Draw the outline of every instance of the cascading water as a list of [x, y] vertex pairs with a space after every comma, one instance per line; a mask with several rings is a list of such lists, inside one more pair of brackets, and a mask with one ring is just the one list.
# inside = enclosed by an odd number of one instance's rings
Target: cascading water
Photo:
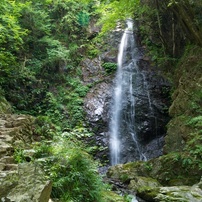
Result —
[[[142, 149], [137, 137], [135, 121], [136, 111], [135, 107], [136, 103], [136, 99], [135, 94], [142, 92], [145, 84], [145, 79], [143, 74], [139, 71], [137, 63], [138, 59], [138, 50], [135, 44], [135, 41], [133, 33], [133, 23], [130, 19], [127, 22], [127, 27], [123, 34], [119, 48], [118, 59], [118, 68], [115, 80], [115, 85], [113, 99], [111, 109], [112, 115], [110, 123], [110, 141], [111, 163], [113, 165], [128, 162], [127, 156], [122, 153], [123, 150], [128, 150], [131, 154], [133, 160], [146, 160], [146, 158], [142, 152]], [[151, 107], [151, 103], [149, 95], [147, 91], [147, 95], [149, 100], [149, 107]], [[130, 140], [128, 140], [128, 136], [130, 136]]]

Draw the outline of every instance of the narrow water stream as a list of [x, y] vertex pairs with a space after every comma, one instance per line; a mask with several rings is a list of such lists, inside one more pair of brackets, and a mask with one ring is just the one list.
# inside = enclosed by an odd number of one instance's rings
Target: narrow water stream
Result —
[[[114, 94], [111, 108], [112, 114], [110, 125], [110, 143], [111, 161], [111, 165], [114, 165], [127, 162], [127, 157], [122, 156], [122, 151], [130, 147], [133, 147], [135, 151], [133, 155], [135, 155], [135, 159], [140, 160], [146, 160], [146, 158], [142, 152], [139, 143], [136, 132], [135, 117], [136, 109], [135, 111], [136, 98], [134, 92], [141, 88], [140, 81], [143, 80], [138, 78], [143, 76], [139, 71], [137, 63], [138, 57], [138, 49], [136, 46], [134, 37], [133, 32], [133, 23], [130, 19], [127, 22], [127, 27], [124, 32], [120, 43], [118, 57], [118, 68], [115, 80]], [[128, 135], [132, 136], [131, 137], [130, 145], [126, 144]], [[150, 99], [148, 91], [147, 93], [149, 99]]]

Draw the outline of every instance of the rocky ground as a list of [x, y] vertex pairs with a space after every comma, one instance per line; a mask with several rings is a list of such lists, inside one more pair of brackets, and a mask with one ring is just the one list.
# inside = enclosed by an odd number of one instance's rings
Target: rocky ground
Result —
[[[16, 156], [14, 159], [14, 155], [16, 155], [16, 151], [20, 152], [18, 148], [22, 149], [23, 147], [28, 153], [33, 140], [32, 132], [33, 130], [33, 123], [34, 119], [30, 116], [22, 115], [0, 114], [0, 201], [13, 202], [22, 202], [29, 201], [46, 202], [49, 200], [52, 186], [50, 181], [44, 180], [44, 174], [37, 163], [31, 162], [16, 164]], [[29, 157], [26, 161], [30, 161]], [[18, 157], [20, 157], [20, 153]]]

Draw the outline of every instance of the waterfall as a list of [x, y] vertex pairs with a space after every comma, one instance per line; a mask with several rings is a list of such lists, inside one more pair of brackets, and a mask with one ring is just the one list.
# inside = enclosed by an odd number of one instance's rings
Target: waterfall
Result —
[[[124, 32], [121, 41], [119, 48], [118, 59], [118, 67], [115, 79], [115, 84], [111, 110], [112, 115], [109, 127], [110, 131], [110, 146], [111, 164], [114, 165], [127, 162], [127, 157], [122, 155], [122, 150], [131, 150], [135, 160], [146, 160], [146, 158], [142, 152], [141, 146], [139, 143], [136, 131], [135, 119], [136, 111], [135, 106], [136, 102], [136, 98], [135, 93], [141, 92], [145, 85], [147, 86], [145, 79], [146, 78], [142, 79], [142, 73], [139, 71], [137, 63], [138, 59], [138, 49], [136, 46], [134, 37], [133, 32], [133, 24], [132, 20], [127, 20], [127, 27]], [[151, 103], [149, 95], [147, 91], [147, 95], [149, 99], [149, 107], [151, 107]], [[125, 140], [129, 137], [126, 136], [130, 136], [130, 140]], [[126, 145], [125, 142], [130, 142], [130, 143]]]

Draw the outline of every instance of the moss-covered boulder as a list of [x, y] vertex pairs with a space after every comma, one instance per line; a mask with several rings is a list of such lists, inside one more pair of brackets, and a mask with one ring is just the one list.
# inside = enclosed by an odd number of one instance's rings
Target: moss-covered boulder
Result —
[[110, 191], [105, 191], [103, 194], [103, 201], [110, 202], [126, 202], [126, 200], [124, 199], [125, 198], [119, 195], [114, 192]]
[[185, 202], [201, 202], [202, 200], [202, 191], [198, 185], [198, 184], [195, 185], [191, 187], [189, 186], [181, 186], [175, 187], [177, 186], [169, 187], [161, 187], [157, 195], [154, 199], [154, 201], [159, 202], [168, 202], [172, 201], [172, 202], [176, 201]]
[[136, 192], [139, 197], [143, 198], [148, 201], [152, 201], [153, 199], [157, 194], [159, 190], [159, 189], [162, 185], [156, 180], [152, 178], [146, 177], [138, 176], [131, 180], [130, 183], [128, 187], [131, 191]]
[[[202, 122], [202, 118], [200, 119], [202, 112], [202, 59], [201, 57], [202, 51], [200, 47], [192, 47], [186, 51], [184, 55], [178, 65], [176, 69], [175, 75], [173, 79], [174, 83], [174, 87], [175, 89], [172, 95], [173, 102], [170, 107], [169, 112], [172, 118], [168, 125], [167, 135], [165, 139], [164, 153], [167, 153], [177, 151], [183, 151], [190, 140], [192, 140], [192, 134], [197, 131], [201, 130]], [[198, 122], [194, 121], [198, 116]]]
[[[202, 198], [202, 193], [201, 186], [202, 182], [194, 184], [196, 182], [200, 180], [198, 176], [202, 174], [194, 169], [187, 170], [180, 165], [180, 159], [177, 159], [176, 153], [169, 156], [165, 156], [161, 158], [147, 162], [136, 162], [123, 165], [119, 165], [109, 168], [108, 176], [117, 184], [125, 185], [130, 192], [135, 193], [141, 198], [147, 201], [163, 202], [178, 201], [182, 201], [187, 202], [194, 201], [199, 202]], [[166, 184], [169, 185], [171, 186], [166, 186]]]
[[11, 113], [11, 106], [4, 97], [0, 94], [0, 113]]
[[25, 164], [19, 164], [17, 176], [18, 180], [17, 184], [13, 189], [9, 190], [9, 194], [7, 194], [7, 198], [13, 201], [19, 202], [24, 201], [29, 201], [48, 202], [49, 200], [52, 188], [52, 183], [44, 178], [44, 174], [40, 168], [40, 167], [35, 164], [27, 163], [23, 163]]

